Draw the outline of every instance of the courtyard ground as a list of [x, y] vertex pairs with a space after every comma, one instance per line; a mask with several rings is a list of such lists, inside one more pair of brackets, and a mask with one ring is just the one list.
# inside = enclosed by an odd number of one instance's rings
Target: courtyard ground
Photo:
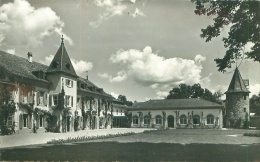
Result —
[[144, 133], [128, 136], [77, 143], [58, 145], [37, 145], [13, 148], [0, 149], [0, 160], [54, 160], [65, 161], [63, 160], [74, 161], [76, 160], [81, 161], [83, 160], [92, 161], [161, 161], [159, 160], [168, 161], [260, 161], [260, 137], [249, 137], [243, 136], [243, 133], [250, 131], [248, 130], [204, 130], [196, 129], [192, 130], [184, 129], [178, 129], [176, 130], [169, 130], [157, 132]]

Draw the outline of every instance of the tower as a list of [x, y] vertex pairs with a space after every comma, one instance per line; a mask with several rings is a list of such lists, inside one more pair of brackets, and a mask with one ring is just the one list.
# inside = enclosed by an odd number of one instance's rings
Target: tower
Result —
[[249, 111], [249, 95], [250, 91], [247, 88], [244, 82], [238, 69], [239, 68], [236, 68], [229, 86], [228, 90], [225, 92], [226, 96], [226, 127], [229, 128], [243, 128], [246, 120], [250, 120], [248, 119]]

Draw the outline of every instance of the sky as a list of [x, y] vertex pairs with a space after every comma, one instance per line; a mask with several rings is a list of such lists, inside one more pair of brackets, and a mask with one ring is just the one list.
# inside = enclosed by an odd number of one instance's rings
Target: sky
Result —
[[[235, 65], [225, 73], [218, 72], [214, 59], [223, 57], [226, 50], [223, 45], [222, 38], [228, 35], [229, 27], [225, 28], [220, 36], [207, 43], [200, 37], [201, 29], [213, 23], [213, 17], [199, 16], [194, 14], [195, 6], [192, 2], [185, 0], [84, 0], [16, 0], [12, 1], [6, 0], [0, 0], [0, 50], [22, 57], [26, 58], [28, 52], [32, 52], [34, 61], [49, 65], [53, 57], [56, 53], [61, 43], [61, 35], [64, 36], [65, 46], [78, 75], [84, 77], [88, 76], [89, 80], [117, 98], [118, 94], [125, 95], [129, 101], [142, 101], [165, 98], [170, 90], [182, 83], [192, 85], [199, 82], [202, 87], [214, 92], [219, 90], [224, 93], [227, 89], [234, 71]], [[259, 72], [260, 64], [247, 59], [237, 61], [243, 79], [249, 79], [251, 95], [260, 93], [260, 77]], [[249, 43], [245, 50], [251, 50]]]

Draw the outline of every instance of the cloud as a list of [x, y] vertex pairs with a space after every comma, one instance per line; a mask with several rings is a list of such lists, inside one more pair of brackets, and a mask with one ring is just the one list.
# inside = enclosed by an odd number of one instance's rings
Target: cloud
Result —
[[104, 8], [105, 10], [104, 12], [100, 14], [98, 20], [90, 22], [89, 25], [95, 28], [96, 28], [104, 21], [114, 16], [118, 16], [123, 14], [123, 13], [127, 8], [127, 6], [121, 3], [121, 0], [95, 0], [94, 3], [96, 6]]
[[47, 7], [40, 8], [36, 9], [32, 6], [25, 0], [14, 0], [14, 2], [12, 3], [3, 4], [0, 8], [0, 33], [5, 33], [0, 35], [0, 45], [17, 46], [31, 46], [36, 47], [42, 43], [42, 39], [49, 36], [53, 34], [58, 34], [59, 36], [63, 34], [66, 41], [68, 41], [72, 46], [73, 42], [66, 34], [65, 35], [62, 31], [64, 24], [61, 20], [51, 8]]
[[[87, 71], [88, 71], [92, 70], [93, 66], [93, 63], [92, 62], [88, 62], [81, 60], [79, 60], [79, 61], [72, 58], [71, 57], [71, 62], [77, 74], [80, 75]], [[40, 60], [39, 62], [41, 63], [49, 66], [54, 57], [54, 55], [51, 55], [47, 56], [43, 59], [45, 60]]]
[[144, 16], [146, 15], [142, 12], [137, 8], [136, 8], [134, 13], [130, 15], [135, 18], [135, 17], [140, 16]]
[[40, 60], [39, 62], [41, 63], [49, 66], [54, 57], [54, 55], [51, 55], [47, 56], [43, 59], [45, 60]]
[[7, 49], [6, 51], [7, 53], [15, 55], [15, 49]]
[[129, 2], [136, 3], [136, 0], [129, 0], [131, 1]]
[[112, 77], [114, 76], [107, 74], [109, 73], [98, 73], [98, 76], [102, 78], [108, 79], [109, 81], [109, 82], [113, 83], [117, 83], [125, 81], [127, 78], [127, 73], [123, 70], [124, 71], [119, 71], [117, 74], [117, 76]]
[[[88, 24], [94, 28], [100, 27], [99, 26], [102, 22], [107, 20], [112, 17], [117, 16], [121, 16], [127, 10], [131, 9], [131, 7], [129, 7], [121, 2], [124, 2], [121, 0], [95, 0], [94, 3], [97, 6], [105, 10], [100, 14], [99, 15], [98, 19], [94, 21], [88, 22], [90, 23]], [[129, 15], [134, 17], [139, 16], [145, 16], [145, 14], [141, 12], [138, 8], [136, 8], [134, 13]], [[133, 4], [137, 1], [135, 0], [130, 0]]]
[[251, 91], [250, 96], [257, 95], [260, 93], [260, 84], [256, 84], [254, 85], [250, 85], [249, 88], [250, 93]]
[[88, 62], [81, 60], [78, 61], [74, 59], [71, 59], [71, 61], [75, 70], [77, 73], [77, 74], [81, 74], [87, 71], [88, 71], [92, 70], [93, 66], [93, 63], [92, 62]]
[[117, 99], [119, 95], [119, 94], [113, 92], [109, 93], [115, 98]]
[[195, 62], [200, 64], [201, 62], [206, 60], [206, 57], [203, 56], [199, 54], [195, 56]]
[[[210, 78], [212, 74], [210, 74], [206, 77], [202, 78], [201, 73], [203, 68], [201, 63], [207, 59], [204, 56], [200, 55], [195, 56], [194, 60], [186, 59], [175, 57], [167, 59], [157, 54], [153, 53], [151, 46], [147, 46], [141, 51], [136, 49], [122, 50], [118, 50], [116, 54], [111, 55], [110, 62], [116, 64], [120, 63], [126, 65], [125, 71], [127, 71], [128, 77], [133, 79], [137, 83], [143, 86], [152, 88], [160, 99], [166, 96], [172, 87], [177, 86], [181, 83], [191, 84], [200, 83], [206, 86], [210, 85]], [[106, 74], [107, 78], [109, 78], [110, 74]]]

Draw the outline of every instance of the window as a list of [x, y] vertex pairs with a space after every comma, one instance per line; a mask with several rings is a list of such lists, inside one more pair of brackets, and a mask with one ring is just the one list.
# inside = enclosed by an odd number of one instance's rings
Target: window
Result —
[[44, 101], [44, 92], [39, 92], [39, 103], [37, 104], [43, 105], [44, 103], [43, 99]]
[[245, 96], [244, 94], [244, 100], [248, 99], [247, 98], [246, 94]]
[[69, 69], [70, 71], [70, 64], [69, 63], [65, 63], [67, 64], [65, 65], [68, 71]]
[[58, 95], [53, 95], [53, 104], [52, 105], [56, 106], [58, 103]]
[[200, 117], [197, 115], [196, 114], [193, 118], [193, 124], [200, 124]]
[[70, 98], [71, 100], [70, 96], [65, 96], [66, 98], [66, 105], [69, 106], [70, 106]]
[[28, 115], [27, 114], [23, 114], [23, 127], [27, 127], [28, 117]]
[[187, 124], [187, 117], [185, 115], [181, 115], [180, 118], [180, 124]]
[[156, 124], [162, 124], [162, 117], [159, 115], [157, 115], [156, 118]]
[[212, 115], [208, 115], [207, 118], [207, 124], [214, 124], [214, 116]]
[[40, 115], [39, 121], [40, 120], [39, 122], [41, 123], [39, 123], [40, 127], [43, 127], [43, 115]]
[[116, 110], [116, 114], [118, 114], [118, 110]]
[[85, 84], [82, 84], [80, 85], [81, 89], [85, 89]]
[[246, 112], [246, 108], [244, 108], [244, 112]]
[[73, 86], [73, 80], [67, 79], [65, 79], [65, 83], [67, 87], [72, 88]]
[[133, 124], [138, 124], [138, 118], [139, 117], [135, 116], [133, 118]]
[[53, 61], [52, 66], [52, 68], [58, 68], [59, 64], [59, 62], [55, 61]]
[[150, 123], [150, 119], [149, 116], [146, 115], [144, 118], [144, 124], [149, 124]]

